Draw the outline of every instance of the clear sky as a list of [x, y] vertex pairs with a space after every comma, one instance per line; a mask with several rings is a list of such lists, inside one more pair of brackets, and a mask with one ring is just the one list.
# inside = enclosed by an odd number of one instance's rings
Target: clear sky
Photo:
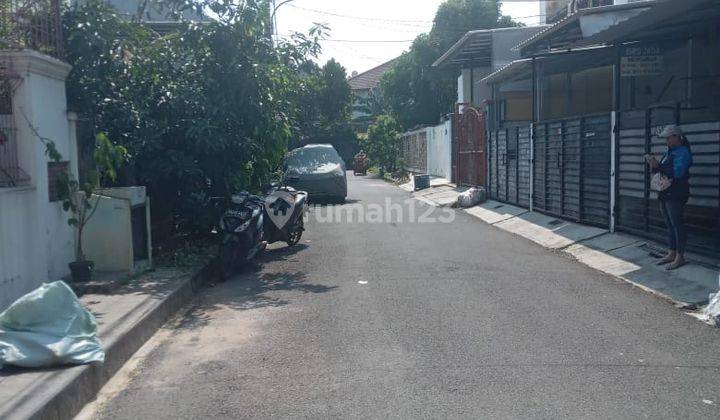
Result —
[[[278, 30], [280, 37], [296, 31], [305, 32], [316, 22], [327, 24], [331, 30], [329, 39], [322, 43], [323, 53], [318, 61], [323, 63], [333, 57], [346, 67], [349, 74], [355, 71], [362, 72], [391, 59], [399, 55], [410, 46], [412, 40], [419, 34], [430, 31], [436, 10], [443, 0], [295, 0], [277, 9]], [[503, 4], [503, 14], [508, 14], [528, 25], [533, 25], [539, 22], [539, 8], [538, 1], [524, 1], [506, 0]]]

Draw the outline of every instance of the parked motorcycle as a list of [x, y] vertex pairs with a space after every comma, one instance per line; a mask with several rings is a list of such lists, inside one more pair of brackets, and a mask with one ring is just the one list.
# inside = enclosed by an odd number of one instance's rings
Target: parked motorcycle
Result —
[[285, 242], [290, 246], [297, 244], [300, 240], [304, 231], [304, 223], [303, 218], [307, 204], [307, 193], [303, 191], [297, 191], [290, 187], [282, 187], [274, 186], [269, 190], [266, 198], [261, 197], [242, 192], [233, 196], [230, 203], [220, 219], [216, 232], [220, 238], [218, 257], [221, 275], [223, 279], [230, 277], [235, 271], [255, 258], [264, 250], [269, 243]]
[[287, 186], [273, 186], [265, 200], [264, 212], [265, 220], [264, 239], [269, 243], [282, 242], [286, 242], [288, 246], [293, 246], [299, 242], [304, 231], [304, 216], [307, 205], [308, 192], [302, 191], [298, 191], [291, 187]]
[[227, 208], [220, 218], [218, 225], [215, 231], [219, 239], [218, 262], [220, 273], [222, 279], [228, 278], [240, 267], [253, 260], [264, 248], [266, 244], [263, 240], [264, 212], [264, 200], [260, 197], [252, 195], [247, 192], [243, 192], [232, 196]]

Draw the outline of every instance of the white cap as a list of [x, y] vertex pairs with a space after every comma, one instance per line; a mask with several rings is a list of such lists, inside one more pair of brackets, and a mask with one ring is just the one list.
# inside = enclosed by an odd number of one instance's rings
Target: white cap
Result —
[[683, 134], [682, 129], [676, 125], [667, 125], [662, 131], [659, 136], [662, 137], [679, 136], [680, 138]]

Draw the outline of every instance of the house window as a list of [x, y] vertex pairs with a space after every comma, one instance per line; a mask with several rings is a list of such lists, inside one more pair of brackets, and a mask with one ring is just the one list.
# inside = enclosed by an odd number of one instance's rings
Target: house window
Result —
[[12, 98], [12, 87], [9, 79], [4, 78], [0, 82], [0, 115], [13, 115]]
[[504, 120], [509, 121], [530, 121], [532, 118], [532, 95], [530, 91], [524, 92], [507, 92], [503, 94], [505, 105], [505, 111]]
[[532, 120], [532, 108], [533, 110], [531, 78], [528, 77], [517, 80], [506, 80], [493, 85], [493, 90], [494, 100], [492, 109], [492, 114], [495, 118], [491, 123], [490, 127], [495, 128], [499, 128], [503, 126], [507, 123], [516, 122], [528, 122]]
[[551, 120], [590, 114], [611, 112], [613, 108], [613, 65], [617, 60], [616, 51], [610, 48], [544, 58], [536, 63], [538, 84], [537, 89], [539, 111], [537, 116], [542, 120]]
[[15, 121], [15, 115], [13, 114], [12, 93], [12, 87], [10, 78], [5, 76], [5, 72], [0, 69], [0, 187], [15, 187], [23, 185], [30, 181], [30, 177], [20, 168], [18, 161], [18, 148]]
[[567, 73], [559, 73], [546, 76], [541, 79], [542, 87], [540, 91], [540, 97], [541, 119], [548, 120], [562, 118], [569, 114], [569, 79]]
[[689, 107], [695, 109], [696, 117], [705, 120], [717, 119], [720, 112], [720, 55], [717, 51], [720, 35], [715, 32], [692, 38], [691, 44], [692, 48], [691, 74], [688, 80]]
[[541, 118], [547, 120], [605, 112], [611, 112], [613, 105], [613, 66], [604, 66], [574, 72], [554, 74], [544, 77], [541, 94]]
[[613, 66], [605, 66], [603, 67], [593, 68], [584, 70], [571, 74], [570, 89], [570, 102], [571, 110], [570, 114], [575, 115], [584, 115], [611, 111], [613, 106]]

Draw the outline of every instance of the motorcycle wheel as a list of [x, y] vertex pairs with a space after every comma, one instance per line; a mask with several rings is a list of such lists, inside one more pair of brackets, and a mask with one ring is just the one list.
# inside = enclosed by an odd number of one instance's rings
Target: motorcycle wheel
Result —
[[302, 236], [304, 229], [304, 223], [301, 217], [295, 224], [290, 234], [287, 242], [288, 246], [293, 246], [297, 244], [300, 240]]
[[223, 281], [228, 279], [234, 274], [236, 266], [235, 253], [233, 247], [229, 245], [221, 245], [219, 251], [218, 260], [221, 279]]

